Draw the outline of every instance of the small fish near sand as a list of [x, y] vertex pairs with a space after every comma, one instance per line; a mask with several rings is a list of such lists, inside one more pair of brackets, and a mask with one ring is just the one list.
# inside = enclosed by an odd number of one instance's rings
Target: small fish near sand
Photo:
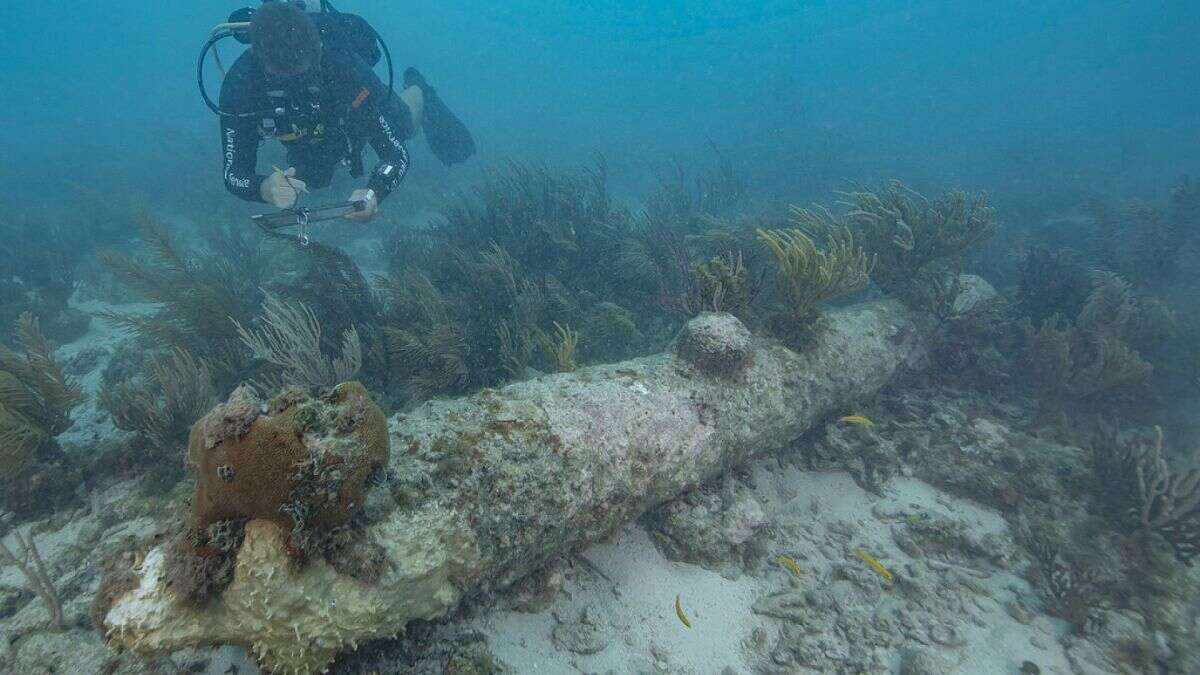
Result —
[[778, 559], [779, 564], [791, 572], [798, 580], [802, 575], [802, 570], [796, 560], [790, 557], [780, 555]]
[[838, 419], [838, 422], [842, 424], [856, 425], [864, 427], [869, 429], [875, 426], [874, 422], [868, 418], [862, 415], [848, 415]]
[[681, 604], [681, 598], [678, 593], [675, 602], [675, 611], [678, 618], [683, 625], [687, 628], [691, 629], [691, 622], [685, 614]]
[[893, 575], [885, 566], [872, 556], [867, 553], [860, 548], [854, 548], [853, 553], [865, 562], [884, 579], [889, 582], [893, 580]]
[[917, 525], [929, 519], [929, 514], [924, 512], [909, 514], [905, 519], [909, 525]]

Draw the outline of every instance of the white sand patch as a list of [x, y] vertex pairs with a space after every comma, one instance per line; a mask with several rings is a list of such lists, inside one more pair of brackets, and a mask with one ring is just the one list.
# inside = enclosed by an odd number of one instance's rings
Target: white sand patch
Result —
[[[732, 581], [695, 565], [669, 561], [660, 554], [643, 528], [629, 525], [612, 544], [593, 545], [585, 554], [618, 588], [578, 565], [550, 609], [532, 615], [509, 611], [493, 612], [477, 620], [474, 627], [486, 634], [494, 654], [521, 673], [617, 673], [660, 672], [685, 674], [750, 673], [762, 658], [747, 647], [752, 630], [775, 622], [750, 610], [756, 600], [793, 582], [788, 571], [774, 565]], [[771, 541], [772, 553], [794, 556], [804, 570], [797, 586], [801, 591], [831, 583], [831, 569], [842, 564], [867, 564], [847, 552], [859, 547], [888, 566], [899, 579], [911, 566], [954, 564], [914, 560], [893, 542], [893, 529], [899, 520], [920, 513], [963, 520], [974, 537], [1004, 533], [1008, 526], [999, 514], [910, 478], [896, 478], [883, 498], [864, 491], [844, 472], [805, 472], [764, 461], [754, 473], [755, 495], [772, 519], [768, 532], [802, 532], [792, 541]], [[1071, 673], [1059, 641], [1062, 623], [1039, 614], [1026, 624], [1015, 619], [1004, 607], [1017, 599], [1037, 607], [1034, 591], [1014, 571], [961, 567], [955, 571], [970, 578], [983, 592], [961, 594], [962, 611], [938, 618], [952, 627], [961, 645], [944, 647], [929, 643], [902, 644], [886, 657], [891, 672], [899, 672], [902, 652], [909, 646], [931, 652], [954, 673], [1015, 673], [1026, 658], [1036, 663], [1044, 673]], [[580, 655], [564, 649], [551, 637], [558, 623], [574, 624], [585, 610], [604, 646], [596, 655]], [[843, 612], [862, 612], [869, 617], [910, 603], [894, 587], [872, 602], [843, 608]], [[673, 610], [678, 592], [693, 628], [682, 627]]]
[[[741, 646], [755, 626], [763, 623], [750, 609], [760, 588], [752, 580], [732, 581], [696, 566], [671, 562], [659, 553], [644, 530], [631, 525], [623, 530], [615, 543], [593, 546], [585, 555], [614, 582], [618, 592], [606, 580], [580, 568], [549, 610], [536, 614], [497, 611], [480, 621], [477, 627], [487, 634], [492, 652], [521, 672], [563, 673], [577, 670], [625, 673], [653, 670], [656, 659], [669, 665], [671, 673], [718, 673], [725, 665], [736, 666], [741, 662]], [[558, 649], [551, 636], [556, 624], [554, 615], [574, 622], [585, 608], [599, 620], [599, 634], [609, 642], [597, 655], [581, 655]], [[685, 627], [674, 613], [677, 593], [692, 628]]]
[[71, 306], [93, 317], [87, 332], [75, 340], [59, 347], [55, 352], [60, 364], [64, 364], [89, 348], [101, 347], [109, 350], [109, 354], [100, 359], [97, 367], [85, 375], [75, 378], [87, 394], [94, 394], [98, 388], [101, 374], [113, 351], [123, 342], [130, 339], [129, 335], [103, 315], [112, 312], [140, 315], [152, 313], [158, 309], [159, 305], [155, 303], [134, 303], [117, 305], [99, 300], [91, 300], [83, 302], [72, 302]]
[[58, 437], [61, 443], [85, 445], [119, 433], [112, 424], [108, 414], [99, 405], [98, 396], [103, 372], [120, 345], [131, 338], [110, 320], [103, 316], [107, 311], [134, 314], [149, 314], [159, 307], [154, 303], [135, 303], [116, 305], [99, 300], [90, 300], [83, 302], [72, 301], [72, 306], [92, 316], [88, 331], [77, 339], [58, 348], [55, 355], [60, 365], [66, 367], [69, 362], [85, 350], [99, 348], [106, 350], [97, 359], [90, 371], [81, 375], [71, 375], [72, 379], [81, 386], [85, 399], [72, 413], [73, 426]]

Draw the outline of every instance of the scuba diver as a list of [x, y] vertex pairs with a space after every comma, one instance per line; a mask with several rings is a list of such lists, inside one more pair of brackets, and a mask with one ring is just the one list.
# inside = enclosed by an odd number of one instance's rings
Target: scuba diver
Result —
[[[338, 214], [361, 223], [373, 218], [382, 202], [399, 186], [410, 166], [405, 142], [422, 129], [433, 153], [447, 165], [467, 160], [476, 150], [469, 131], [446, 107], [418, 71], [410, 67], [404, 72], [403, 90], [392, 92], [392, 63], [385, 44], [365, 20], [353, 14], [338, 12], [323, 0], [320, 13], [305, 12], [303, 2], [265, 0], [260, 8], [239, 10], [214, 31], [200, 58], [198, 78], [204, 101], [219, 114], [225, 188], [243, 200], [268, 203], [279, 209], [293, 209], [300, 194], [329, 185], [336, 169], [343, 164], [355, 178], [363, 175], [361, 152], [368, 142], [379, 158], [364, 187], [354, 190]], [[251, 45], [230, 67], [221, 86], [219, 105], [213, 104], [203, 86], [204, 57], [220, 38], [232, 36]], [[257, 172], [258, 144], [272, 137], [282, 142], [287, 151], [288, 169], [275, 168], [269, 176]], [[371, 69], [380, 59], [380, 46], [388, 57], [388, 83], [383, 83]]]

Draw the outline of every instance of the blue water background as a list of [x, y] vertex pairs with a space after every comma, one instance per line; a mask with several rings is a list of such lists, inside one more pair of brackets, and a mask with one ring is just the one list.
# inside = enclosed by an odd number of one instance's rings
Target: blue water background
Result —
[[[819, 198], [850, 180], [871, 181], [894, 176], [918, 183], [1006, 192], [1032, 191], [1159, 193], [1171, 179], [1200, 167], [1200, 2], [907, 2], [709, 1], [508, 2], [340, 0], [339, 9], [363, 14], [387, 37], [400, 67], [418, 65], [475, 131], [481, 152], [471, 168], [447, 174], [418, 146], [414, 169], [469, 183], [478, 169], [512, 159], [543, 159], [570, 166], [602, 152], [619, 192], [637, 197], [678, 162], [687, 168], [707, 160], [710, 139], [732, 159], [758, 192], [783, 200]], [[68, 198], [64, 187], [84, 185], [170, 207], [172, 191], [222, 192], [216, 122], [195, 93], [195, 59], [208, 30], [239, 3], [205, 2], [8, 2], [0, 6], [0, 198], [19, 209]]]

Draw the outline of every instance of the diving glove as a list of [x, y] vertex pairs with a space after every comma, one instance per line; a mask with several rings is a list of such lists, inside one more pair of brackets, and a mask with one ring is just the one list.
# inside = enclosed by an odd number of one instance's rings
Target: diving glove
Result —
[[404, 73], [404, 88], [417, 87], [421, 90], [424, 101], [424, 117], [422, 124], [427, 142], [433, 154], [447, 166], [462, 162], [475, 154], [475, 143], [468, 129], [449, 109], [440, 98], [434, 89], [416, 69], [409, 67]]
[[343, 216], [347, 219], [359, 222], [366, 222], [371, 220], [375, 216], [378, 211], [378, 200], [374, 190], [367, 188], [354, 190], [351, 194], [348, 201], [353, 202], [362, 202], [362, 208], [357, 210], [352, 209], [346, 212]]
[[295, 167], [290, 167], [285, 172], [276, 168], [272, 174], [263, 180], [260, 186], [260, 195], [265, 202], [271, 204], [277, 208], [284, 209], [293, 208], [300, 192], [308, 192], [305, 182], [294, 177], [296, 172]]

